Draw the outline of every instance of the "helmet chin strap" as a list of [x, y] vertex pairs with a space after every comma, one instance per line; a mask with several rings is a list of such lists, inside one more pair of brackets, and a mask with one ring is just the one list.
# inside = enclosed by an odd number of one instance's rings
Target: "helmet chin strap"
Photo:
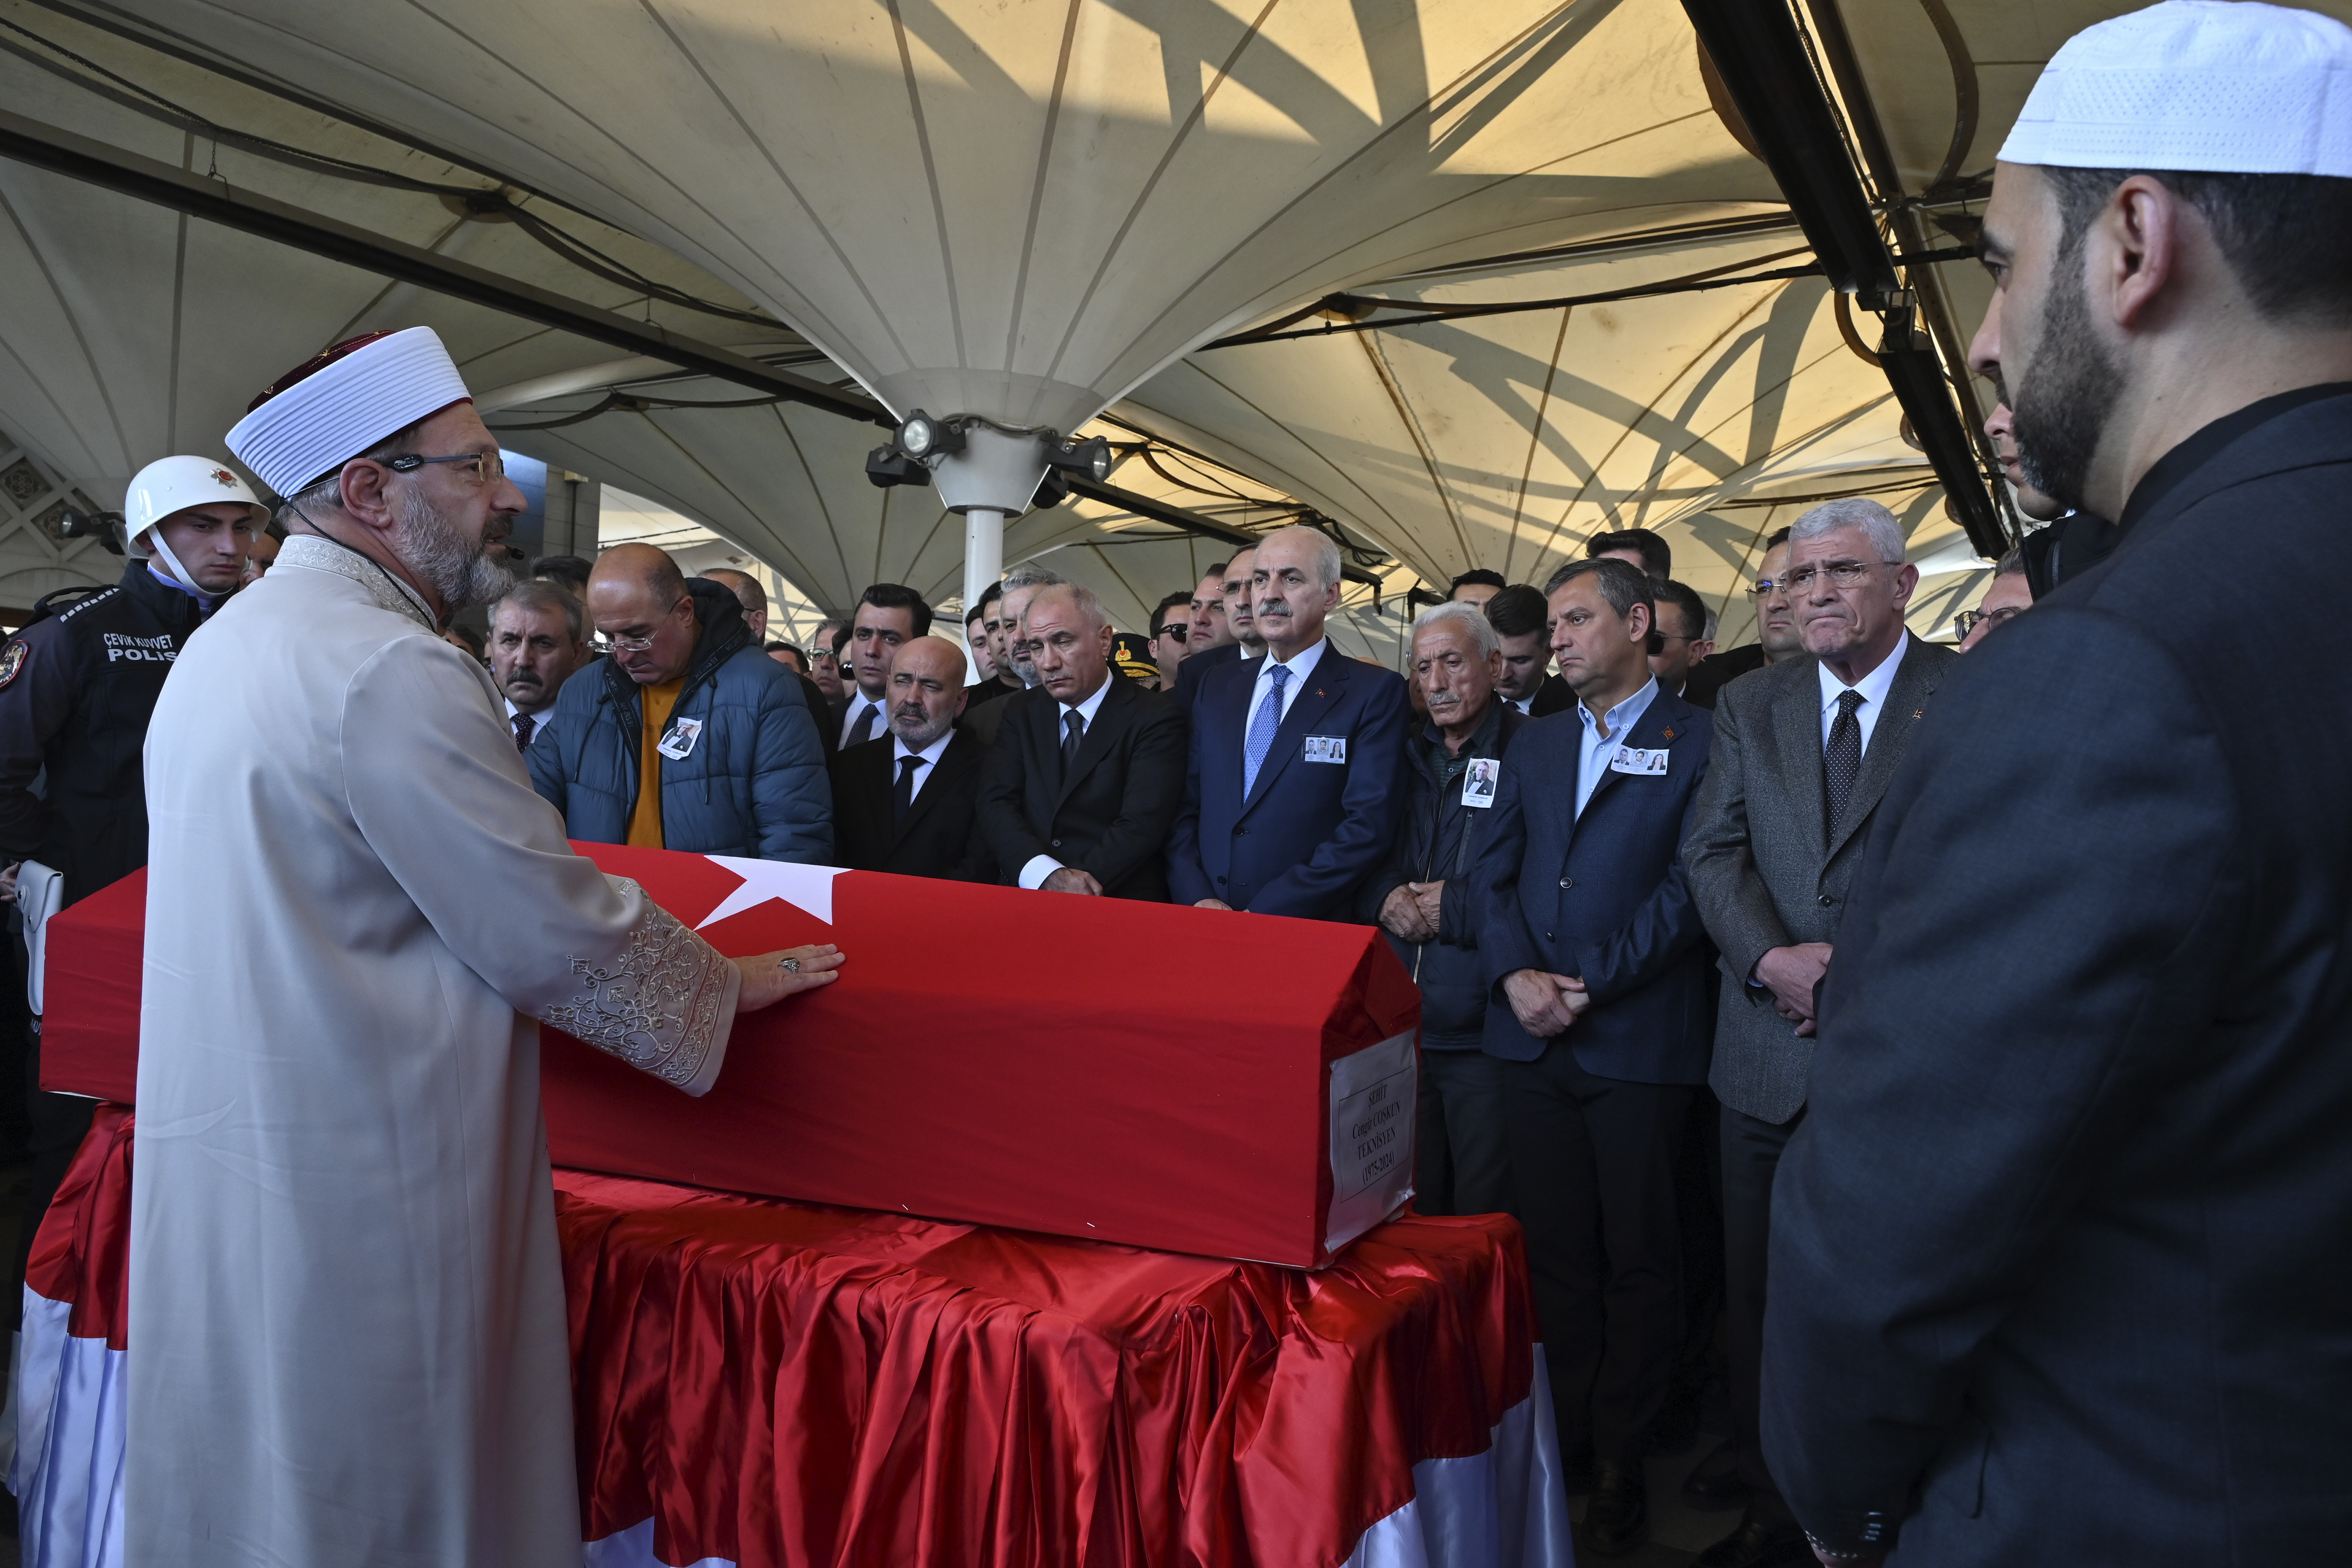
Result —
[[152, 552], [149, 558], [151, 563], [160, 560], [167, 574], [190, 592], [207, 601], [216, 596], [195, 583], [192, 574], [172, 551], [162, 533], [161, 527], [149, 530], [144, 537]]

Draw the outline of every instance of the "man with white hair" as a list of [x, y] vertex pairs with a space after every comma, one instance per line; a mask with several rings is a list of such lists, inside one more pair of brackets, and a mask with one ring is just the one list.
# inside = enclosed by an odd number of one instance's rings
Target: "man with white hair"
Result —
[[1265, 657], [1211, 668], [1196, 689], [1185, 801], [1169, 847], [1169, 880], [1173, 899], [1200, 907], [1347, 920], [1356, 886], [1386, 851], [1395, 829], [1409, 702], [1404, 684], [1394, 673], [1338, 655], [1324, 634], [1327, 616], [1339, 598], [1342, 563], [1334, 542], [1312, 528], [1290, 525], [1265, 536], [1249, 560], [1254, 631], [1266, 643]]
[[1488, 987], [1475, 936], [1480, 905], [1471, 871], [1493, 818], [1502, 758], [1528, 718], [1496, 693], [1503, 658], [1501, 639], [1477, 600], [1457, 600], [1425, 608], [1412, 625], [1412, 677], [1421, 688], [1429, 721], [1408, 739], [1402, 820], [1386, 856], [1360, 887], [1353, 918], [1382, 928], [1423, 994], [1423, 1078], [1415, 1148], [1416, 1202], [1422, 1212], [1440, 1215], [1496, 1212], [1509, 1206], [1508, 1167], [1504, 1138], [1500, 1062], [1480, 1050]]
[[437, 336], [417, 327], [339, 343], [263, 394], [226, 443], [285, 503], [289, 537], [271, 574], [233, 600], [183, 652], [154, 713], [145, 754], [152, 830], [131, 1228], [123, 1562], [205, 1568], [270, 1563], [431, 1563], [478, 1568], [576, 1568], [581, 1559], [565, 1312], [538, 1084], [538, 1019], [695, 1095], [715, 1081], [735, 1016], [829, 980], [840, 956], [828, 948], [730, 961], [643, 895], [572, 852], [555, 813], [533, 793], [488, 672], [436, 635], [451, 613], [498, 597], [509, 576], [488, 555], [525, 504]]
[[1827, 1561], [1973, 1565], [2107, 1563], [2150, 1568], [2343, 1562], [2352, 1551], [2352, 812], [2346, 811], [2352, 676], [2326, 664], [2281, 681], [2272, 637], [2281, 585], [2340, 582], [2352, 564], [2352, 27], [2306, 10], [2173, 1], [2092, 26], [2056, 51], [2000, 153], [1980, 247], [1995, 288], [1970, 360], [2006, 379], [2027, 477], [2057, 500], [2117, 522], [2119, 546], [1966, 657], [1883, 802], [1824, 990], [1808, 1123], [1787, 1150], [1775, 1197], [1764, 1434], [1774, 1473]]
[[1758, 1438], [1767, 1259], [1777, 1163], [1806, 1114], [1816, 989], [1830, 962], [1848, 889], [1913, 731], [1958, 654], [1908, 637], [1902, 618], [1916, 583], [1897, 521], [1877, 501], [1853, 497], [1809, 510], [1791, 529], [1787, 566], [1775, 586], [1790, 603], [1806, 658], [1783, 658], [1721, 688], [1716, 699], [1712, 767], [1684, 849], [1692, 897], [1719, 952], [1722, 973], [1709, 1083], [1721, 1104], [1725, 1277], [1733, 1434], [1696, 1468], [1685, 1489], [1713, 1507], [1747, 1500], [1741, 1528], [1700, 1558], [1707, 1568], [1741, 1568], [1802, 1558], [1808, 1549], [1773, 1481]]

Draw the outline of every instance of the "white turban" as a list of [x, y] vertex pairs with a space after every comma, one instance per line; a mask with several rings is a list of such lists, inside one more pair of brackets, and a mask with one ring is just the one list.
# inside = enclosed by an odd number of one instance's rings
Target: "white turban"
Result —
[[2091, 26], [2068, 40], [2044, 68], [1998, 157], [2011, 163], [2086, 168], [2352, 177], [2352, 27], [2314, 12], [2238, 0], [2166, 0], [2161, 4]]
[[417, 327], [359, 339], [326, 351], [315, 371], [307, 365], [262, 396], [226, 437], [226, 446], [272, 490], [283, 498], [321, 479], [387, 437], [469, 396], [469, 391], [435, 331]]

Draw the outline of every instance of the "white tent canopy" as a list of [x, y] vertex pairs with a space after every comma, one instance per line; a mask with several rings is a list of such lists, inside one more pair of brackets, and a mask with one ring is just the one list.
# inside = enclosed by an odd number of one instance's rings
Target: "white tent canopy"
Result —
[[[1931, 475], [1866, 352], [1877, 328], [1808, 278], [1215, 349], [1202, 342], [1240, 327], [1314, 328], [1332, 290], [1433, 307], [1580, 297], [1805, 264], [1810, 253], [1674, 0], [1412, 0], [1384, 9], [1314, 0], [1240, 8], [1202, 0], [885, 7], [866, 0], [756, 7], [745, 0], [481, 0], [459, 15], [290, 0], [143, 0], [100, 13], [79, 0], [7, 0], [0, 92], [10, 111], [825, 380], [862, 379], [888, 400], [1070, 426], [1122, 392], [1107, 430], [1128, 447], [1147, 434], [1192, 457], [1124, 457], [1115, 482], [1256, 529], [1309, 512], [1368, 551], [1390, 612], [1365, 647], [1392, 646], [1402, 590], [1480, 565], [1534, 579], [1600, 527], [1657, 526], [1736, 640], [1746, 624], [1738, 580], [1759, 537], [1819, 495], [1871, 492], [1894, 506], [1938, 574], [1914, 625], [1942, 621], [1975, 579]], [[959, 532], [929, 489], [873, 490], [861, 472], [876, 428], [791, 404], [743, 403], [751, 393], [50, 174], [0, 163], [0, 424], [52, 494], [115, 504], [131, 471], [165, 450], [210, 452], [256, 387], [339, 335], [429, 322], [457, 353], [519, 448], [675, 506], [833, 605], [882, 575], [952, 595]], [[1880, 126], [1886, 159], [1856, 153], [1898, 252], [1964, 243], [1998, 142], [2051, 50], [2117, 4], [1925, 0], [1843, 9], [1856, 74], [1829, 80], [1851, 127]], [[1128, 626], [1224, 546], [1084, 501], [1016, 522], [1005, 552], [1082, 563]], [[1949, 334], [1972, 328], [1984, 296], [1972, 265], [1911, 268]], [[50, 579], [110, 566], [53, 541], [12, 549]], [[1795, 16], [1817, 27], [1832, 0], [1800, 0]]]
[[1066, 431], [1220, 329], [1302, 303], [1336, 286], [1469, 255], [1623, 229], [1631, 213], [1708, 217], [1772, 201], [1770, 184], [1708, 115], [1685, 62], [1660, 58], [1661, 24], [1682, 25], [1673, 0], [1433, 0], [1381, 8], [1332, 0], [1245, 6], [1192, 1], [884, 7], [865, 0], [809, 0], [782, 7], [751, 0], [475, 0], [458, 15], [285, 0], [141, 0], [130, 9], [174, 36], [429, 137], [688, 256], [801, 330], [900, 414], [913, 405]]

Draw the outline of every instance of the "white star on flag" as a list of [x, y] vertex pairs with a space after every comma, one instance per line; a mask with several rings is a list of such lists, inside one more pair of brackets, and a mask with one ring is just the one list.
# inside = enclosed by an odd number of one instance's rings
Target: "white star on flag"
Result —
[[730, 857], [705, 856], [707, 859], [746, 879], [697, 925], [699, 931], [724, 919], [772, 900], [784, 901], [828, 924], [832, 924], [832, 883], [841, 868]]

